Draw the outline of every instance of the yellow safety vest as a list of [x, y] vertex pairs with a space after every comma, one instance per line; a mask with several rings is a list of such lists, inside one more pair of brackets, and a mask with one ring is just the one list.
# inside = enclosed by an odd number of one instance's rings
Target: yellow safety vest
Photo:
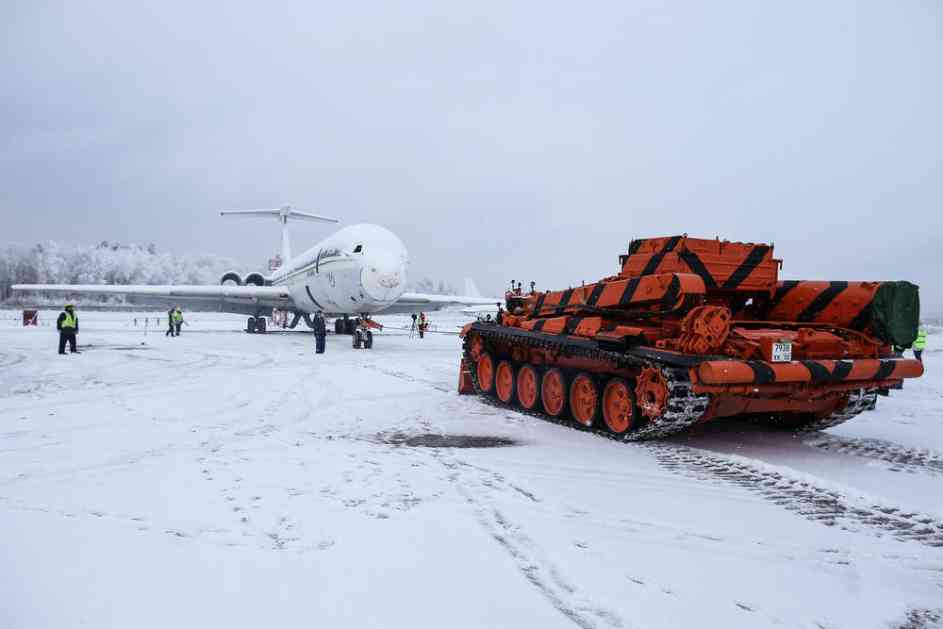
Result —
[[74, 329], [76, 326], [76, 319], [75, 315], [65, 311], [65, 316], [62, 322], [61, 327], [63, 330], [68, 329]]
[[173, 320], [175, 323], [179, 323], [183, 321], [183, 317], [182, 312], [178, 311], [174, 311], [172, 316]]
[[927, 333], [925, 329], [920, 329], [916, 339], [912, 346], [915, 350], [921, 350], [925, 349], [926, 345], [926, 339]]

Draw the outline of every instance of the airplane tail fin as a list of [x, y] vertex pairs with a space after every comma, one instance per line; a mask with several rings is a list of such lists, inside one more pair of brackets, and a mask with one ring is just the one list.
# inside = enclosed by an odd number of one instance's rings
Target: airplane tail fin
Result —
[[470, 278], [465, 278], [464, 283], [464, 295], [471, 297], [482, 297], [481, 293], [474, 281]]
[[264, 217], [276, 217], [282, 225], [282, 232], [281, 253], [283, 260], [282, 264], [287, 264], [291, 257], [291, 251], [288, 227], [288, 218], [315, 222], [338, 223], [338, 219], [319, 215], [294, 209], [287, 205], [279, 208], [267, 209], [239, 210], [225, 210], [220, 212], [221, 216]]

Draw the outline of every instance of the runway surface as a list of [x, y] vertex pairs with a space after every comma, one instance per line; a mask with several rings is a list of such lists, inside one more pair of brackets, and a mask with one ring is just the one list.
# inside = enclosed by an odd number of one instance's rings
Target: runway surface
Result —
[[352, 351], [348, 337], [329, 336], [327, 354], [315, 356], [312, 336], [296, 332], [251, 336], [240, 331], [241, 317], [194, 313], [180, 338], [168, 338], [140, 313], [81, 313], [80, 356], [57, 356], [54, 328], [19, 328], [11, 311], [1, 312], [0, 329], [0, 627], [30, 627], [561, 627], [934, 627], [943, 614], [943, 334], [930, 335], [925, 377], [879, 400], [877, 410], [825, 433], [801, 437], [736, 423], [717, 424], [664, 443], [623, 444], [456, 395], [462, 313], [432, 314], [437, 332], [420, 341], [401, 329], [409, 318], [387, 317], [371, 351]]

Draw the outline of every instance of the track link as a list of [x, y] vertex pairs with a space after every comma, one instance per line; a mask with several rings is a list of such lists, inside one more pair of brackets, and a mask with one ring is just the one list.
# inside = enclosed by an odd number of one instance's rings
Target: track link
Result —
[[631, 432], [624, 436], [623, 441], [635, 441], [662, 438], [685, 430], [697, 422], [707, 410], [710, 402], [708, 395], [694, 393], [686, 370], [675, 368], [661, 367], [661, 371], [667, 382], [669, 393], [666, 410], [662, 415], [635, 431]]
[[[669, 392], [665, 412], [659, 417], [624, 435], [614, 435], [603, 429], [584, 427], [577, 423], [560, 418], [555, 418], [537, 410], [528, 410], [512, 404], [503, 404], [481, 389], [477, 376], [476, 361], [472, 358], [469, 345], [470, 337], [466, 337], [464, 345], [464, 358], [470, 366], [472, 384], [478, 396], [491, 404], [505, 408], [512, 407], [517, 411], [546, 420], [593, 432], [619, 441], [639, 441], [663, 438], [683, 431], [697, 422], [707, 410], [710, 402], [709, 395], [694, 393], [686, 369], [666, 366], [647, 360], [595, 348], [576, 346], [567, 346], [562, 343], [553, 343], [540, 339], [523, 339], [529, 345], [550, 348], [565, 352], [570, 355], [577, 355], [624, 364], [635, 367], [646, 366], [659, 369], [665, 378]], [[522, 339], [502, 334], [497, 330], [492, 335], [476, 330], [486, 342], [490, 340], [512, 340], [519, 343]]]
[[843, 423], [866, 411], [874, 410], [878, 395], [876, 390], [859, 389], [850, 392], [847, 404], [841, 411], [836, 411], [825, 417], [812, 420], [798, 427], [797, 432], [814, 432], [827, 429]]
[[797, 433], [812, 433], [819, 432], [846, 422], [866, 411], [875, 410], [878, 392], [876, 390], [859, 389], [849, 392], [848, 401], [842, 409], [820, 418], [804, 415], [793, 416], [787, 413], [781, 414], [747, 416], [748, 420], [760, 425], [771, 426], [793, 431]]

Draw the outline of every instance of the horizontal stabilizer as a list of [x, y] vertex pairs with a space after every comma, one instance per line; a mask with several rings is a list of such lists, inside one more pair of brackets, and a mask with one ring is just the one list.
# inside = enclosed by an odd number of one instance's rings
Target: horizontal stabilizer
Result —
[[333, 218], [293, 209], [289, 205], [281, 208], [242, 210], [227, 210], [221, 211], [221, 216], [235, 216], [252, 217], [269, 216], [282, 219], [287, 218], [316, 222], [335, 223], [340, 223], [339, 219]]
[[287, 265], [292, 258], [290, 242], [288, 231], [288, 219], [295, 219], [315, 222], [338, 223], [338, 219], [323, 216], [293, 209], [290, 205], [285, 205], [278, 208], [242, 210], [227, 210], [221, 211], [221, 216], [263, 217], [268, 216], [277, 218], [281, 224], [282, 236], [282, 264]]

